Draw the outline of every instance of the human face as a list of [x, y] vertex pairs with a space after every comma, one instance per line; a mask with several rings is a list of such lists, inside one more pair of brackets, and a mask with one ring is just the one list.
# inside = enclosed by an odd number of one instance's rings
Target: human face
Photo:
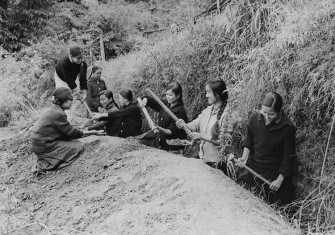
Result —
[[103, 70], [99, 69], [97, 70], [93, 73], [93, 77], [97, 79], [98, 80], [100, 80], [102, 71]]
[[260, 111], [263, 116], [264, 116], [266, 124], [268, 124], [274, 121], [278, 118], [278, 114], [279, 113], [275, 112], [273, 108], [262, 105], [261, 111]]
[[66, 101], [62, 104], [63, 109], [66, 110], [70, 109], [73, 101], [74, 100], [70, 99]]
[[208, 99], [208, 103], [211, 105], [217, 103], [218, 100], [212, 90], [208, 84], [207, 84], [205, 88], [206, 92], [206, 98]]
[[74, 63], [79, 64], [81, 64], [82, 63], [84, 59], [82, 54], [79, 55], [75, 57], [71, 57]]
[[103, 104], [103, 107], [107, 107], [106, 106], [109, 101], [109, 100], [105, 95], [101, 95], [100, 98], [100, 102], [102, 106]]
[[176, 103], [179, 98], [179, 94], [178, 96], [170, 89], [171, 90], [167, 90], [166, 93], [166, 97], [167, 101], [169, 104], [173, 104]]

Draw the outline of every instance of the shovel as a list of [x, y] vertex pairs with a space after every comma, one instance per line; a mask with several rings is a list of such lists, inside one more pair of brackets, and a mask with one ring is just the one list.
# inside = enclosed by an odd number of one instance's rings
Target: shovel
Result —
[[[151, 129], [151, 130], [140, 135], [135, 138], [137, 139], [153, 139], [156, 134], [159, 133], [159, 132], [155, 125], [146, 108], [145, 107], [141, 107], [142, 110], [148, 122], [149, 126]], [[137, 100], [139, 103], [141, 102], [141, 98], [137, 98]]]

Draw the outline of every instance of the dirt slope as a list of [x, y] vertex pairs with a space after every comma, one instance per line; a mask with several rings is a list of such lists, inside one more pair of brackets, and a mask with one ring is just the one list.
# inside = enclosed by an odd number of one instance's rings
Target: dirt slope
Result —
[[34, 156], [28, 152], [28, 140], [21, 139], [0, 142], [1, 169], [0, 188], [0, 234], [7, 234], [258, 234], [297, 234], [276, 212], [219, 172], [208, 167], [199, 160], [185, 158], [163, 151], [146, 147], [133, 140], [126, 140], [110, 137], [92, 137], [83, 138], [86, 148], [85, 154], [69, 167], [37, 178], [29, 175], [29, 171], [35, 160]]

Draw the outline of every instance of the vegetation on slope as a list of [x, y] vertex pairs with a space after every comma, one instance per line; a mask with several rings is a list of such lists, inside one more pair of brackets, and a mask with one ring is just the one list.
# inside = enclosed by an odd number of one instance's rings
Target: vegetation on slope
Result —
[[[48, 21], [48, 25], [53, 28], [55, 38], [46, 38], [33, 49], [43, 55], [42, 59], [36, 59], [40, 71], [45, 71], [45, 80], [38, 79], [43, 73], [36, 73], [31, 69], [16, 74], [26, 76], [28, 100], [36, 108], [43, 103], [36, 103], [36, 97], [47, 97], [46, 90], [52, 90], [52, 71], [54, 60], [64, 53], [68, 45], [79, 44], [88, 49], [92, 49], [95, 55], [99, 54], [98, 36], [103, 32], [107, 58], [116, 58], [103, 65], [103, 76], [109, 87], [116, 91], [123, 87], [132, 87], [139, 96], [145, 88], [150, 87], [158, 94], [162, 94], [167, 84], [174, 80], [180, 81], [184, 89], [186, 106], [191, 120], [207, 105], [204, 96], [204, 83], [211, 78], [222, 78], [228, 83], [230, 94], [230, 105], [238, 112], [240, 123], [236, 139], [241, 140], [248, 115], [258, 107], [262, 94], [269, 90], [275, 90], [284, 96], [286, 105], [285, 110], [297, 126], [298, 160], [296, 182], [298, 186], [298, 195], [303, 201], [299, 215], [317, 231], [329, 229], [334, 225], [333, 211], [334, 207], [333, 190], [334, 180], [334, 142], [331, 137], [328, 150], [326, 144], [332, 122], [334, 99], [333, 65], [334, 57], [334, 13], [335, 7], [331, 0], [256, 1], [238, 0], [227, 1], [220, 15], [215, 14], [200, 18], [195, 25], [192, 18], [202, 11], [206, 5], [217, 1], [176, 1], [153, 2], [137, 1], [134, 5], [121, 1], [111, 1], [89, 8], [73, 3], [59, 3], [56, 17]], [[144, 32], [166, 29], [158, 35]], [[326, 151], [328, 155], [323, 169], [323, 162]], [[7, 77], [13, 77], [14, 69]], [[319, 178], [323, 171], [321, 185]], [[31, 89], [38, 91], [32, 95]], [[16, 58], [21, 58], [22, 52]], [[8, 57], [5, 62], [10, 62]]]

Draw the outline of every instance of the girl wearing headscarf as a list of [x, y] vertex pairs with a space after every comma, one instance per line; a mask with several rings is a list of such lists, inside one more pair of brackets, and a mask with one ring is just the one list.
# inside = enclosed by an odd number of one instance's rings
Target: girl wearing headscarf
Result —
[[295, 141], [295, 127], [282, 110], [283, 102], [282, 98], [277, 92], [268, 92], [264, 99], [260, 110], [253, 113], [250, 117], [247, 123], [245, 136], [243, 153], [242, 157], [237, 160], [239, 166], [246, 165], [271, 182], [270, 186], [266, 185], [260, 180], [249, 173], [246, 180], [247, 185], [263, 196], [267, 202], [271, 204], [276, 202], [280, 205], [284, 205], [293, 201], [295, 191], [292, 179], [293, 166], [296, 158]]
[[107, 90], [107, 88], [104, 80], [101, 79], [102, 68], [101, 70], [101, 68], [97, 66], [93, 66], [91, 75], [87, 83], [87, 94], [86, 98], [87, 104], [91, 111], [94, 112], [98, 112], [101, 107], [102, 109], [102, 105], [100, 102], [100, 94], [102, 91]]
[[[140, 106], [143, 107], [147, 106], [160, 113], [159, 114], [158, 124], [157, 128], [159, 129], [159, 135], [158, 139], [159, 147], [165, 150], [175, 150], [172, 146], [168, 145], [166, 141], [168, 139], [186, 139], [187, 135], [185, 131], [181, 129], [177, 128], [174, 120], [169, 115], [154, 99], [149, 96], [145, 96], [141, 101]], [[186, 111], [184, 107], [182, 89], [181, 85], [177, 82], [172, 82], [174, 83], [169, 84], [165, 93], [166, 99], [162, 100], [176, 116], [178, 118], [182, 118], [186, 123], [188, 120]]]
[[211, 80], [207, 83], [205, 88], [209, 106], [194, 120], [187, 124], [181, 119], [176, 122], [177, 128], [182, 128], [185, 126], [193, 132], [189, 136], [195, 140], [201, 140], [199, 153], [199, 157], [208, 165], [215, 168], [218, 168], [227, 174], [227, 169], [225, 161], [219, 155], [220, 139], [223, 133], [221, 132], [224, 130], [231, 134], [233, 133], [236, 122], [232, 116], [228, 107], [227, 108], [228, 94], [225, 82], [220, 79], [216, 80]]
[[91, 131], [82, 131], [74, 127], [70, 124], [64, 111], [70, 109], [73, 98], [71, 92], [68, 88], [61, 87], [55, 89], [53, 93], [54, 103], [45, 113], [44, 112], [32, 128], [31, 137], [31, 151], [34, 152], [37, 157], [37, 163], [35, 171], [40, 172], [54, 170], [64, 167], [72, 163], [84, 150], [83, 146], [77, 139], [81, 137], [85, 134], [91, 134]]
[[142, 121], [141, 112], [140, 108], [137, 103], [133, 98], [133, 94], [131, 90], [127, 89], [123, 90], [119, 93], [119, 97], [120, 109], [118, 110], [113, 110], [108, 112], [102, 113], [93, 113], [93, 118], [97, 120], [105, 120], [111, 123], [111, 128], [109, 131], [108, 135], [112, 136], [116, 136], [124, 138], [131, 136], [141, 135]]

